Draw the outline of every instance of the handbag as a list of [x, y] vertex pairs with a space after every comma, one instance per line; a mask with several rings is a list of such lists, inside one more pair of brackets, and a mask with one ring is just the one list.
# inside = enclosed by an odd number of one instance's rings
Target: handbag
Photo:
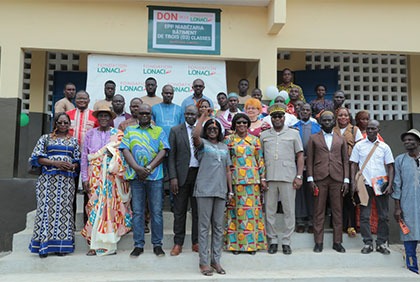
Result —
[[[31, 158], [29, 158], [28, 161], [28, 166], [27, 173], [32, 175], [36, 175], [39, 176], [42, 172], [42, 166], [36, 166], [32, 165], [31, 160]], [[47, 146], [49, 142], [49, 137], [50, 139], [49, 133], [46, 142], [44, 144], [44, 150], [46, 153]]]
[[379, 144], [380, 143], [376, 142], [375, 143], [373, 147], [369, 153], [365, 161], [360, 170], [356, 173], [355, 178], [356, 186], [358, 190], [358, 194], [360, 202], [360, 205], [366, 206], [368, 205], [369, 197], [365, 184], [365, 179], [362, 173], [368, 162]]

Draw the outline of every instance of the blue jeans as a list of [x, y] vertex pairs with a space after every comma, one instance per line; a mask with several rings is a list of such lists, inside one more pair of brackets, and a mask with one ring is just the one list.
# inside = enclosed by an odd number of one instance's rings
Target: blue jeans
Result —
[[408, 269], [418, 274], [418, 266], [416, 252], [418, 241], [404, 241], [404, 245], [406, 254], [406, 264]]
[[145, 228], [145, 208], [146, 194], [147, 196], [150, 213], [151, 229], [152, 237], [151, 239], [153, 247], [162, 246], [163, 234], [163, 226], [162, 203], [163, 180], [148, 181], [150, 180], [140, 181], [137, 179], [129, 181], [130, 183], [132, 194], [133, 222], [133, 227], [134, 247], [144, 248], [145, 240], [144, 230]]

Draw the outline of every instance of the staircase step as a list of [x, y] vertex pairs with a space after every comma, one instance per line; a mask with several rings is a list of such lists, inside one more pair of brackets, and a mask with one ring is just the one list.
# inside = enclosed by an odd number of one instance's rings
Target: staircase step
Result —
[[[13, 252], [28, 252], [28, 245], [31, 239], [32, 234], [35, 211], [33, 211], [27, 214], [27, 225], [26, 229], [18, 233], [14, 234], [13, 245]], [[312, 250], [314, 243], [313, 234], [303, 233], [293, 233], [291, 240], [291, 246], [293, 250], [303, 249]], [[163, 246], [167, 248], [171, 248], [173, 244], [173, 213], [165, 211], [163, 212], [164, 226], [164, 231]], [[79, 226], [76, 230], [75, 238], [76, 252], [86, 252], [88, 248], [85, 239], [80, 235], [80, 231], [83, 225], [83, 215], [79, 212], [76, 217], [76, 226]], [[356, 238], [350, 238], [343, 232], [343, 246], [348, 250], [352, 249], [359, 250], [364, 246], [359, 233]], [[131, 232], [121, 238], [120, 242], [118, 244], [118, 250], [131, 250], [133, 247], [133, 233]], [[191, 214], [187, 212], [187, 229], [184, 244], [184, 248], [191, 249]], [[332, 247], [332, 230], [327, 228], [324, 237], [324, 248], [327, 249]], [[145, 249], [152, 249], [151, 240], [151, 233], [145, 235]], [[277, 229], [280, 230], [281, 225], [280, 220], [283, 215], [278, 213], [277, 218]]]
[[[350, 281], [354, 279], [361, 281], [418, 281], [418, 276], [403, 268], [404, 263], [401, 254], [394, 251], [388, 257], [376, 252], [366, 256], [355, 251], [349, 251], [344, 254], [340, 254], [330, 249], [326, 249], [323, 253], [318, 254], [307, 250], [297, 250], [287, 256], [280, 253], [272, 255], [262, 251], [253, 256], [246, 254], [235, 255], [223, 251], [221, 262], [228, 274], [224, 276], [215, 274], [211, 280], [227, 279], [234, 281], [246, 281], [250, 280], [259, 281], [289, 280], [298, 281]], [[129, 258], [129, 251], [118, 251], [118, 255], [99, 257], [89, 257], [78, 252], [61, 258], [51, 255], [45, 259], [41, 259], [35, 254], [13, 253], [0, 259], [0, 275], [1, 281], [52, 281], [60, 279], [60, 281], [74, 281], [78, 279], [85, 281], [87, 276], [92, 281], [133, 281], [137, 280], [152, 281], [177, 280], [188, 281], [208, 279], [199, 273], [198, 266], [198, 254], [187, 250], [176, 257], [170, 256], [167, 251], [166, 257], [157, 257], [149, 250], [137, 258]]]

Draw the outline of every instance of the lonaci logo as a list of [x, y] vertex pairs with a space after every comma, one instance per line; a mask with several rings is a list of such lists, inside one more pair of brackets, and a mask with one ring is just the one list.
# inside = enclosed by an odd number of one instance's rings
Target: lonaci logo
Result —
[[188, 75], [193, 76], [212, 76], [216, 74], [216, 68], [215, 66], [207, 65], [209, 66], [197, 65], [188, 65]]
[[144, 92], [145, 90], [143, 83], [135, 81], [122, 81], [119, 86], [119, 91], [122, 92]]
[[123, 64], [98, 64], [97, 69], [97, 73], [111, 73], [116, 74], [125, 73], [127, 70], [127, 65]]
[[166, 75], [171, 73], [172, 71], [173, 66], [172, 65], [168, 65], [150, 64], [144, 64], [143, 67], [143, 74], [150, 75]]

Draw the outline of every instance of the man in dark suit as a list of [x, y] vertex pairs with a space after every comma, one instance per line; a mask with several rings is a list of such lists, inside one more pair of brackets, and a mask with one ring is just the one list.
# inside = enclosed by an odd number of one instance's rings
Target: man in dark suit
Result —
[[320, 122], [322, 131], [310, 136], [307, 147], [307, 169], [308, 181], [313, 189], [315, 198], [314, 207], [314, 237], [315, 243], [314, 252], [322, 252], [323, 246], [324, 225], [327, 196], [329, 196], [333, 219], [333, 249], [344, 254], [345, 250], [342, 244], [342, 206], [343, 196], [348, 192], [349, 174], [349, 165], [346, 141], [340, 136], [333, 134], [332, 130], [335, 124], [334, 114], [329, 111], [325, 111], [320, 118]]
[[192, 250], [198, 253], [198, 225], [197, 204], [195, 198], [192, 196], [194, 188], [199, 165], [198, 161], [194, 155], [194, 148], [191, 137], [198, 115], [197, 107], [191, 105], [186, 108], [184, 115], [186, 122], [172, 128], [171, 127], [169, 139], [171, 150], [168, 158], [169, 164], [169, 174], [171, 190], [174, 196], [174, 223], [173, 227], [174, 235], [174, 245], [170, 253], [173, 257], [181, 253], [185, 237], [186, 219], [189, 199], [192, 207]]

